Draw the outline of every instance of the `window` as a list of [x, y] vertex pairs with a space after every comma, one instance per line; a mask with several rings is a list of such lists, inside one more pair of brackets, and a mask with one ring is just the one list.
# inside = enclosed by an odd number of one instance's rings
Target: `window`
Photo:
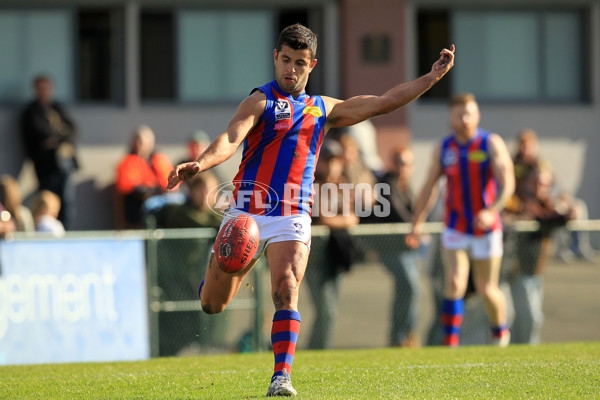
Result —
[[91, 101], [98, 102], [123, 100], [123, 53], [122, 38], [123, 16], [121, 10], [94, 9], [92, 10], [80, 10], [77, 14], [77, 26], [78, 30], [77, 41], [77, 69], [78, 73], [77, 98], [82, 101]]
[[0, 91], [0, 102], [11, 103], [21, 103], [32, 97], [32, 80], [36, 75], [43, 74], [50, 76], [54, 84], [54, 97], [64, 102], [118, 100], [122, 91], [122, 67], [120, 61], [121, 37], [119, 27], [123, 25], [118, 12], [105, 10], [88, 11], [68, 9], [20, 10], [0, 10]]
[[22, 102], [32, 97], [32, 81], [35, 76], [41, 74], [47, 74], [53, 79], [55, 96], [63, 101], [71, 101], [75, 98], [73, 75], [74, 70], [72, 37], [73, 17], [69, 10], [54, 9], [39, 11], [0, 10], [0, 77], [0, 101], [11, 103]]
[[425, 96], [431, 98], [447, 98], [451, 93], [472, 92], [481, 100], [494, 101], [541, 102], [563, 102], [573, 103], [586, 101], [588, 96], [586, 88], [587, 79], [586, 68], [588, 64], [585, 31], [585, 13], [577, 11], [504, 11], [459, 10], [455, 11], [421, 11], [418, 16], [419, 50], [419, 68], [422, 73], [428, 72], [440, 49], [455, 42], [459, 56], [446, 84]]
[[263, 84], [272, 79], [273, 62], [271, 57], [273, 46], [272, 16], [270, 12], [232, 12], [208, 11], [186, 12], [180, 11], [178, 15], [178, 84], [179, 99], [183, 101], [238, 100], [246, 96], [252, 88]]
[[158, 100], [171, 99], [175, 97], [175, 84], [174, 80], [175, 60], [174, 48], [173, 44], [175, 39], [174, 24], [174, 17], [172, 12], [157, 12], [147, 11], [142, 13], [141, 20], [141, 33], [140, 52], [141, 72], [140, 76], [141, 82], [141, 94], [143, 99]]
[[273, 67], [272, 54], [281, 24], [300, 22], [306, 23], [308, 13], [304, 10], [273, 11], [269, 10], [237, 11], [224, 10], [156, 9], [143, 9], [141, 17], [141, 94], [144, 101], [208, 102], [221, 101], [238, 101], [249, 94], [250, 90], [273, 79]]

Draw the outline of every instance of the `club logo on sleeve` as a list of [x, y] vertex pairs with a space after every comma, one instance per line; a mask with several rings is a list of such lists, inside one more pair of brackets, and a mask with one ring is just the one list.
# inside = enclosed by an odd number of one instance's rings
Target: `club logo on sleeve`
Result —
[[310, 106], [311, 107], [307, 107], [303, 110], [303, 114], [310, 114], [314, 116], [315, 117], [319, 117], [323, 116], [322, 110], [318, 107]]
[[278, 121], [291, 118], [291, 106], [288, 100], [284, 99], [278, 99], [276, 103], [275, 110], [275, 120]]

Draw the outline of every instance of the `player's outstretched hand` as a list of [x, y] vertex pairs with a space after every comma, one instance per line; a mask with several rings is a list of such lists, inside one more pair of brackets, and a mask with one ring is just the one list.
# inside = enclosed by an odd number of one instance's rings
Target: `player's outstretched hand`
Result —
[[455, 47], [453, 43], [449, 49], [443, 49], [440, 53], [440, 58], [434, 63], [432, 67], [432, 71], [436, 73], [440, 78], [446, 74], [454, 65], [454, 57]]
[[175, 188], [179, 183], [185, 179], [188, 179], [194, 176], [200, 172], [200, 166], [198, 162], [190, 162], [184, 163], [178, 165], [173, 169], [169, 175], [168, 180], [167, 189], [171, 190]]

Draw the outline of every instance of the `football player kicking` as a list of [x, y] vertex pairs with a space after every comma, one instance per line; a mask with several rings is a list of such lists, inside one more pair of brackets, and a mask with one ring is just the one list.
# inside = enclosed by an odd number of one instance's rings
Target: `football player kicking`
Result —
[[317, 36], [310, 30], [298, 23], [282, 30], [273, 54], [275, 69], [275, 80], [253, 90], [249, 96], [241, 102], [226, 131], [217, 137], [196, 161], [180, 164], [170, 174], [168, 188], [173, 189], [183, 180], [219, 164], [230, 158], [244, 142], [241, 164], [234, 180], [233, 205], [226, 213], [223, 224], [229, 219], [245, 213], [251, 214], [258, 224], [260, 243], [254, 258], [243, 270], [233, 274], [222, 272], [212, 255], [204, 281], [198, 288], [203, 310], [210, 314], [222, 312], [238, 291], [244, 278], [261, 255], [265, 253], [270, 270], [272, 299], [275, 307], [271, 336], [275, 365], [267, 396], [291, 396], [297, 393], [291, 384], [290, 376], [301, 319], [298, 310], [298, 293], [306, 269], [310, 246], [311, 226], [312, 183], [314, 178], [314, 169], [324, 135], [333, 127], [349, 126], [376, 116], [389, 113], [413, 101], [439, 81], [452, 68], [454, 61], [454, 46], [442, 50], [430, 72], [410, 82], [399, 84], [380, 96], [356, 96], [345, 101], [323, 96], [310, 96], [304, 92], [308, 78], [316, 65]]

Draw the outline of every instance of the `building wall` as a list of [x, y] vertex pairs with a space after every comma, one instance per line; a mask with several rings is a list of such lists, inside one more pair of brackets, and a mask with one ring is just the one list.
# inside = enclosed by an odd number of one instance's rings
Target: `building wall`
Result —
[[[165, 1], [140, 2], [123, 0], [105, 3], [125, 3], [125, 41], [125, 104], [112, 106], [85, 106], [73, 104], [68, 107], [80, 129], [82, 168], [75, 178], [78, 184], [77, 199], [79, 215], [75, 229], [103, 229], [112, 227], [112, 209], [110, 187], [117, 161], [125, 154], [131, 131], [140, 123], [149, 124], [156, 131], [158, 148], [166, 153], [175, 162], [183, 156], [185, 139], [191, 130], [202, 128], [214, 137], [223, 131], [238, 104], [198, 105], [144, 105], [139, 102], [138, 74], [137, 11], [141, 4], [171, 5]], [[324, 33], [321, 38], [318, 68], [324, 68], [324, 93], [336, 97], [345, 98], [359, 94], [381, 94], [393, 85], [416, 77], [415, 44], [415, 9], [421, 5], [434, 6], [441, 3], [432, 0], [408, 1], [380, 0], [365, 2], [358, 0], [339, 1], [306, 1], [306, 7], [320, 10], [324, 21]], [[600, 218], [600, 187], [597, 183], [600, 161], [595, 153], [600, 147], [600, 138], [597, 134], [600, 123], [600, 51], [592, 54], [592, 100], [590, 104], [567, 106], [500, 106], [482, 105], [482, 125], [501, 134], [509, 143], [519, 129], [528, 126], [540, 133], [542, 150], [555, 167], [559, 179], [567, 189], [587, 202], [592, 217]], [[417, 170], [414, 181], [416, 187], [422, 183], [433, 142], [448, 130], [445, 106], [416, 101], [400, 111], [373, 120], [378, 129], [378, 140], [380, 152], [384, 158], [395, 143], [411, 141], [417, 154]], [[19, 105], [0, 105], [0, 172], [19, 176], [25, 195], [31, 194], [35, 186], [31, 165], [25, 164], [16, 126]], [[388, 35], [391, 45], [389, 62], [382, 64], [361, 63], [361, 38], [367, 35]], [[591, 0], [579, 0], [578, 4], [591, 5], [591, 49], [600, 49], [600, 4]], [[222, 168], [224, 175], [235, 173], [236, 159]], [[481, 1], [466, 1], [459, 4], [485, 4]], [[77, 1], [63, 1], [56, 4], [81, 4]], [[533, 6], [547, 3], [531, 0]], [[49, 2], [31, 2], [38, 7]], [[0, 6], [22, 2], [0, 2]], [[263, 2], [266, 7], [279, 2]], [[554, 0], [553, 4], [572, 4]]]
[[[368, 2], [357, 0], [344, 0], [341, 4], [341, 32], [343, 39], [342, 61], [340, 71], [342, 79], [342, 94], [344, 98], [360, 95], [381, 95], [393, 86], [407, 80], [406, 61], [406, 31], [405, 27], [406, 13], [406, 2], [401, 0], [379, 0]], [[391, 150], [397, 145], [405, 143], [408, 139], [407, 125], [408, 121], [406, 109], [400, 109], [395, 112], [372, 120], [378, 131], [378, 145], [382, 158], [386, 160]], [[375, 62], [368, 62], [363, 59], [362, 39], [369, 37], [389, 37], [390, 45], [389, 61], [379, 63]]]

